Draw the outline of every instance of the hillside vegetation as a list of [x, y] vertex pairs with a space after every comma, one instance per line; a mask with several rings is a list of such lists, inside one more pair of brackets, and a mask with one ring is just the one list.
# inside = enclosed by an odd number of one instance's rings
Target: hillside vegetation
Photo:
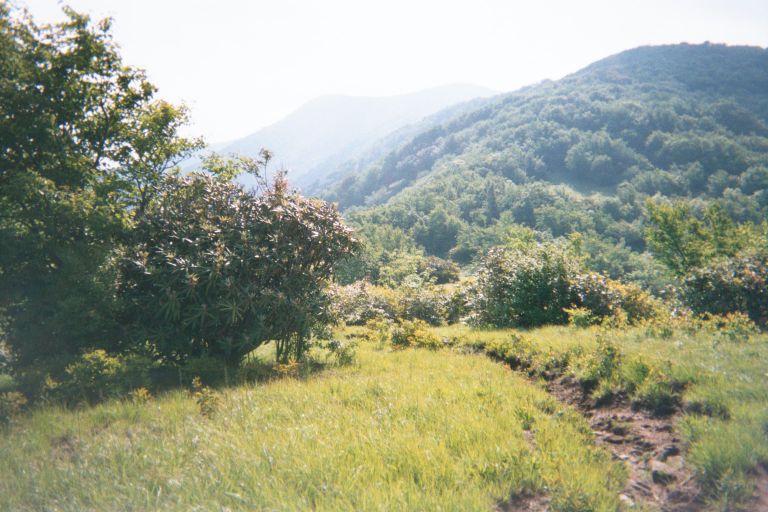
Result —
[[372, 247], [392, 247], [392, 235], [381, 234], [384, 226], [401, 235], [400, 248], [425, 252], [464, 264], [475, 261], [490, 247], [505, 243], [516, 226], [530, 227], [541, 237], [560, 237], [579, 233], [592, 267], [615, 277], [627, 277], [648, 285], [663, 286], [658, 268], [645, 256], [644, 215], [647, 198], [687, 201], [698, 216], [711, 202], [718, 202], [735, 222], [761, 222], [768, 214], [768, 49], [704, 44], [638, 48], [607, 58], [559, 81], [538, 84], [496, 99], [490, 104], [424, 132], [365, 171], [347, 177], [323, 194], [347, 210], [346, 217], [366, 236]]

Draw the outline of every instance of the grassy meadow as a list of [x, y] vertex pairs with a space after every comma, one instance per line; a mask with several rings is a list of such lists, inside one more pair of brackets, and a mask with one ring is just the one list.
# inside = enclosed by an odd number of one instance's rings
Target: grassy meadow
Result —
[[40, 409], [14, 423], [0, 438], [0, 460], [5, 476], [0, 481], [0, 510], [236, 510], [488, 510], [517, 492], [548, 495], [555, 510], [616, 510], [624, 472], [605, 450], [593, 446], [588, 426], [577, 412], [566, 410], [523, 377], [483, 356], [414, 349], [393, 351], [363, 343], [355, 365], [299, 379], [290, 378], [220, 389], [218, 406], [210, 417], [202, 416], [194, 399], [184, 391], [172, 392], [144, 403], [117, 401], [72, 411], [55, 408]]
[[[713, 510], [737, 510], [750, 500], [756, 468], [768, 461], [768, 389], [764, 364], [768, 351], [765, 334], [735, 340], [719, 333], [671, 331], [658, 336], [645, 329], [610, 330], [549, 327], [523, 332], [536, 354], [527, 375], [494, 361], [477, 349], [521, 334], [512, 330], [474, 330], [460, 325], [432, 329], [453, 347], [440, 350], [393, 349], [387, 344], [361, 340], [353, 365], [329, 368], [303, 377], [289, 377], [220, 388], [211, 393], [210, 411], [202, 415], [199, 401], [190, 391], [176, 390], [145, 400], [123, 400], [70, 410], [52, 406], [37, 408], [13, 421], [0, 435], [0, 510], [491, 510], [515, 496], [546, 496], [552, 511], [621, 511], [620, 493], [628, 475], [625, 467], [604, 448], [596, 445], [588, 423], [578, 412], [559, 403], [536, 382], [535, 364], [562, 354], [590, 354], [598, 350], [598, 339], [608, 337], [620, 348], [623, 367], [640, 360], [681, 385], [680, 398], [685, 413], [675, 426], [685, 442], [685, 459], [708, 491], [708, 506]], [[579, 359], [572, 356], [564, 371], [579, 374]], [[364, 331], [352, 327], [342, 335], [356, 339]]]

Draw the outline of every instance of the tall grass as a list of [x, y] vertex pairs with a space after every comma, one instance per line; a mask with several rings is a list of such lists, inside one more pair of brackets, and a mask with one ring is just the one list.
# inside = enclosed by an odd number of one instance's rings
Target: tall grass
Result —
[[622, 466], [592, 444], [588, 426], [578, 414], [562, 408], [533, 384], [485, 357], [422, 350], [380, 351], [364, 343], [356, 367], [334, 370], [304, 379], [281, 379], [264, 384], [222, 389], [215, 413], [203, 417], [190, 393], [177, 391], [142, 404], [124, 401], [73, 411], [45, 407], [18, 421], [0, 435], [0, 510], [305, 510], [488, 510], [514, 493], [529, 492], [549, 495], [553, 510], [617, 510], [618, 494], [626, 477]]
[[[639, 328], [607, 330], [597, 328], [581, 329], [570, 327], [547, 327], [524, 332], [534, 349], [542, 352], [563, 353], [580, 348], [585, 352], [597, 350], [599, 337], [612, 341], [626, 357], [626, 363], [621, 370], [630, 381], [638, 368], [653, 367], [665, 374], [663, 378], [687, 384], [680, 398], [685, 414], [676, 426], [687, 447], [685, 458], [691, 465], [715, 509], [732, 510], [746, 504], [754, 489], [751, 481], [759, 465], [768, 466], [768, 375], [765, 363], [768, 359], [768, 334], [735, 337], [715, 330], [686, 328], [673, 328], [659, 335], [653, 329]], [[470, 346], [502, 341], [521, 332], [512, 330], [477, 330], [456, 325], [435, 329], [438, 335]], [[652, 391], [638, 388], [639, 393]]]

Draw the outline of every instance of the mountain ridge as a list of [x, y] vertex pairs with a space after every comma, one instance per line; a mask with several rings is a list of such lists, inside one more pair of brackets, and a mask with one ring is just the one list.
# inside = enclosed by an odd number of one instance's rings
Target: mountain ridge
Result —
[[273, 151], [276, 163], [287, 168], [290, 180], [295, 184], [307, 184], [335, 170], [322, 164], [327, 161], [337, 163], [353, 158], [372, 143], [409, 124], [418, 122], [424, 118], [452, 105], [480, 97], [494, 94], [493, 90], [469, 84], [448, 84], [406, 94], [379, 97], [369, 96], [328, 95], [315, 98], [305, 103], [282, 119], [241, 138], [219, 145], [219, 153], [255, 156], [263, 146]]
[[588, 241], [592, 267], [617, 278], [630, 273], [649, 287], [658, 269], [649, 269], [643, 233], [645, 204], [649, 200], [685, 200], [699, 213], [716, 201], [735, 222], [760, 222], [768, 217], [768, 50], [762, 48], [678, 44], [635, 48], [603, 59], [557, 81], [545, 81], [493, 98], [478, 108], [418, 133], [363, 171], [348, 174], [321, 191], [321, 197], [338, 203], [371, 246], [386, 247], [398, 231], [399, 248], [450, 258], [461, 264], [476, 262], [491, 246], [503, 244], [518, 228], [531, 229], [537, 236], [555, 238], [578, 234]]

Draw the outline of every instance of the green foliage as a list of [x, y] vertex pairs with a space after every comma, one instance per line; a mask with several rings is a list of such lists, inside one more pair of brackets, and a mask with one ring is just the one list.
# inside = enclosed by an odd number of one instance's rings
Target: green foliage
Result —
[[126, 257], [121, 280], [121, 297], [130, 304], [128, 322], [137, 327], [136, 337], [155, 341], [159, 353], [166, 359], [182, 361], [189, 356], [212, 355], [236, 364], [246, 354], [268, 340], [278, 340], [278, 360], [284, 362], [304, 355], [310, 336], [325, 322], [327, 301], [324, 288], [338, 261], [346, 257], [355, 249], [356, 243], [332, 206], [287, 192], [285, 182], [280, 180], [259, 195], [216, 177], [194, 173], [184, 177], [169, 176], [163, 184], [159, 197], [136, 227], [135, 242]]
[[730, 257], [751, 243], [750, 232], [738, 228], [720, 205], [714, 204], [707, 208], [701, 220], [694, 216], [689, 204], [681, 201], [670, 204], [657, 204], [649, 200], [646, 204], [649, 224], [646, 235], [649, 245], [659, 259], [671, 269], [676, 275], [681, 276], [702, 265], [705, 261], [719, 257]]
[[586, 328], [599, 322], [588, 308], [579, 308], [565, 308], [564, 310], [568, 316], [568, 324], [581, 328]]
[[104, 350], [98, 349], [93, 351], [85, 353], [65, 367], [63, 375], [57, 379], [48, 377], [46, 384], [46, 397], [52, 400], [72, 405], [84, 402], [93, 404], [110, 398], [127, 396], [134, 389], [150, 387], [149, 372], [151, 360], [141, 356], [116, 356], [108, 354]]
[[418, 264], [418, 273], [424, 280], [438, 285], [452, 283], [459, 281], [460, 274], [460, 270], [459, 266], [452, 262], [435, 256], [429, 256], [420, 260]]
[[335, 365], [341, 367], [354, 365], [357, 360], [357, 343], [349, 340], [332, 340], [325, 345], [330, 355], [334, 360]]
[[399, 288], [375, 286], [365, 282], [361, 282], [343, 287], [335, 286], [331, 288], [331, 316], [338, 323], [342, 322], [348, 325], [362, 325], [371, 320], [419, 319], [434, 325], [457, 321], [466, 314], [467, 291], [463, 286], [449, 285], [437, 285], [426, 283], [416, 275], [411, 275]]
[[13, 418], [19, 415], [27, 403], [27, 399], [22, 393], [15, 391], [5, 391], [0, 393], [0, 426], [8, 424]]
[[571, 256], [558, 247], [537, 245], [528, 251], [512, 251], [497, 249], [491, 251], [485, 261], [478, 277], [477, 292], [473, 306], [476, 317], [474, 321], [480, 325], [485, 324], [501, 327], [513, 325], [527, 327], [549, 324], [565, 323], [567, 316], [563, 309], [571, 305], [571, 295], [570, 284], [576, 272], [575, 264]]
[[768, 325], [768, 250], [761, 250], [736, 257], [715, 261], [693, 270], [686, 275], [683, 282], [683, 295], [687, 304], [696, 312], [723, 315], [740, 312], [748, 316], [753, 322], [763, 326]]
[[764, 326], [768, 318], [768, 286], [766, 279], [768, 264], [768, 234], [766, 225], [743, 224], [737, 226], [720, 205], [710, 206], [704, 213], [701, 220], [694, 216], [688, 204], [680, 202], [669, 205], [655, 204], [648, 202], [650, 226], [647, 232], [649, 243], [659, 257], [683, 282], [682, 295], [686, 303], [698, 314], [707, 313], [722, 315], [737, 312], [745, 313], [756, 323]]
[[7, 335], [17, 365], [28, 364], [44, 355], [74, 353], [94, 343], [108, 344], [119, 336], [120, 325], [114, 321], [114, 266], [110, 258], [116, 245], [124, 238], [134, 220], [141, 216], [163, 174], [199, 145], [199, 141], [180, 138], [178, 129], [187, 119], [186, 109], [152, 99], [155, 90], [140, 70], [124, 65], [110, 34], [110, 21], [95, 23], [67, 8], [67, 21], [48, 26], [38, 26], [26, 15], [10, 12], [6, 4], [0, 6], [0, 111], [13, 114], [0, 117], [0, 241], [0, 306], [12, 320]]
[[531, 246], [527, 249], [514, 251], [499, 249], [492, 250], [481, 268], [472, 300], [473, 321], [479, 325], [532, 327], [547, 324], [562, 324], [568, 321], [569, 315], [583, 326], [607, 319], [623, 319], [633, 324], [653, 316], [659, 307], [658, 303], [636, 285], [624, 285], [594, 273], [582, 274], [577, 257], [565, 247], [553, 244]]
[[423, 246], [428, 254], [445, 257], [448, 253], [456, 244], [460, 227], [460, 223], [458, 219], [450, 214], [444, 209], [437, 207], [430, 214], [421, 224], [417, 224], [414, 230], [414, 237], [415, 241]]
[[564, 162], [566, 168], [573, 174], [574, 179], [603, 185], [619, 183], [631, 167], [639, 165], [648, 166], [647, 162], [643, 162], [643, 158], [634, 151], [622, 139], [613, 139], [605, 132], [599, 132], [593, 133], [587, 132], [579, 142], [570, 147], [565, 156]]
[[[694, 199], [700, 212], [716, 201], [736, 222], [759, 221], [768, 216], [767, 170], [768, 166], [768, 90], [762, 49], [705, 44], [637, 48], [606, 59], [556, 83], [544, 83], [509, 94], [415, 136], [375, 164], [330, 186], [325, 196], [362, 209], [350, 210], [349, 219], [357, 227], [368, 230], [371, 225], [395, 229], [431, 254], [447, 255], [461, 264], [477, 263], [491, 247], [505, 243], [505, 231], [521, 225], [537, 230], [539, 235], [560, 237], [577, 231], [611, 249], [594, 251], [590, 267], [615, 279], [631, 279], [661, 290], [669, 281], [643, 253], [647, 246], [643, 237], [643, 207], [648, 198]], [[695, 246], [673, 258], [677, 259], [698, 258]], [[690, 236], [682, 229], [680, 242], [688, 244]]]
[[216, 413], [220, 406], [220, 399], [217, 393], [208, 387], [204, 385], [199, 377], [195, 377], [192, 381], [193, 394], [195, 401], [199, 408], [201, 415], [207, 418], [212, 418]]
[[626, 284], [611, 280], [602, 275], [596, 273], [578, 274], [573, 278], [571, 284], [572, 300], [577, 306], [590, 312], [595, 322], [620, 317], [625, 318], [627, 322], [634, 324], [654, 317], [663, 306], [636, 284]]
[[430, 324], [437, 325], [443, 323], [447, 316], [447, 303], [446, 288], [423, 283], [420, 279], [416, 278], [405, 282], [399, 290], [399, 302], [398, 317], [405, 319], [416, 319], [425, 321]]
[[337, 323], [344, 323], [348, 325], [365, 325], [369, 320], [382, 319], [392, 320], [398, 316], [397, 292], [389, 288], [376, 286], [364, 281], [360, 281], [354, 284], [345, 286], [334, 285], [330, 289], [331, 305], [331, 313]]
[[391, 342], [394, 347], [399, 348], [416, 347], [434, 350], [441, 348], [442, 344], [440, 338], [433, 333], [426, 322], [417, 319], [415, 320], [404, 320], [399, 322], [391, 331]]

